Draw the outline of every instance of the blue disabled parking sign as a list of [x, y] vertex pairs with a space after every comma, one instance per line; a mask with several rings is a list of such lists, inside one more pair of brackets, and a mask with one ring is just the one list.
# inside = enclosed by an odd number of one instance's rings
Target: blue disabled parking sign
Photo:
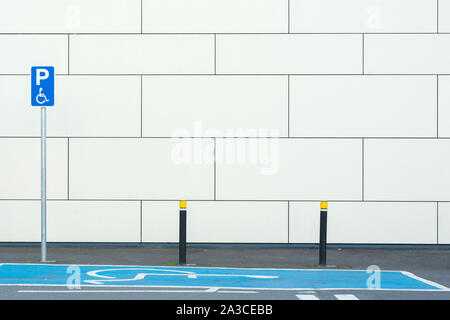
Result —
[[50, 106], [54, 106], [54, 67], [46, 66], [35, 66], [31, 68], [31, 106], [45, 107]]

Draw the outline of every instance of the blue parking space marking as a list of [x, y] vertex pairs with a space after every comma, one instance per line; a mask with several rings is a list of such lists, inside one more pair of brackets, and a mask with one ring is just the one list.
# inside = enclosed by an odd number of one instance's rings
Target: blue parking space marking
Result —
[[[300, 290], [310, 289], [319, 290], [346, 289], [364, 290], [369, 289], [367, 284], [368, 278], [372, 275], [363, 270], [338, 270], [266, 269], [228, 268], [182, 267], [113, 266], [83, 265], [76, 266], [61, 265], [27, 264], [0, 264], [0, 285], [28, 285], [51, 286], [67, 286], [69, 277], [74, 275], [74, 270], [79, 270], [80, 286], [96, 286], [103, 287], [107, 286], [122, 287], [158, 287], [213, 288]], [[418, 277], [410, 273], [401, 271], [380, 271], [379, 290], [431, 290], [448, 291], [449, 289], [436, 283]]]

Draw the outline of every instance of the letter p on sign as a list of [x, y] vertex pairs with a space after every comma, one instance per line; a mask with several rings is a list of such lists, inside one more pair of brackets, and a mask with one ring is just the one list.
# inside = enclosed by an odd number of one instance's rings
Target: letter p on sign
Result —
[[49, 71], [46, 69], [40, 68], [36, 68], [36, 85], [39, 86], [41, 85], [41, 80], [45, 80], [48, 79], [49, 75]]

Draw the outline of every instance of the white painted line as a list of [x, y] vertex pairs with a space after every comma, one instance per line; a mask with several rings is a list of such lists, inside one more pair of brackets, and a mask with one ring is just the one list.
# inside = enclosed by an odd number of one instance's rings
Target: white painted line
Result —
[[219, 293], [235, 293], [250, 294], [254, 294], [259, 292], [256, 291], [245, 291], [241, 290], [243, 291], [229, 290], [223, 290], [216, 292]]
[[450, 289], [444, 286], [432, 281], [421, 278], [410, 272], [404, 271], [402, 271], [400, 272], [406, 276], [407, 276], [422, 282], [431, 286], [433, 286], [442, 290], [449, 291], [450, 291]]
[[334, 296], [339, 300], [359, 300], [355, 295], [349, 294], [335, 294]]
[[296, 295], [299, 300], [320, 300], [317, 296], [310, 294], [299, 294], [301, 295]]
[[[252, 288], [250, 289], [256, 290], [262, 290], [269, 291], [273, 290], [282, 291], [341, 291], [343, 290], [348, 291], [388, 291], [411, 292], [450, 292], [450, 289], [398, 289], [376, 288], [274, 288]], [[174, 288], [178, 289], [182, 288], [191, 289], [198, 288], [209, 289], [212, 287], [204, 286], [179, 286], [145, 285], [91, 285], [81, 284], [80, 287], [101, 288]], [[0, 284], [0, 286], [38, 287], [66, 287], [68, 284]], [[249, 289], [248, 287], [218, 287], [224, 289], [239, 290], [243, 289], [244, 290]]]
[[71, 289], [61, 290], [18, 290], [19, 293], [217, 293], [232, 293], [249, 294], [253, 294], [258, 293], [257, 291], [231, 290], [225, 290], [217, 291], [221, 288], [212, 288], [205, 290], [89, 290], [75, 289], [69, 290]]
[[67, 289], [65, 290], [18, 290], [19, 293], [205, 293], [210, 291], [200, 290], [89, 290], [73, 289], [71, 290]]

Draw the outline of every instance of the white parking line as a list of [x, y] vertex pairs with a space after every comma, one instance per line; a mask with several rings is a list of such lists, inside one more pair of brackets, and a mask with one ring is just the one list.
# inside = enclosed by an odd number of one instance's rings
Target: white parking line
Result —
[[259, 292], [255, 291], [238, 291], [226, 290], [222, 290], [217, 292], [218, 293], [233, 293], [250, 294], [254, 294]]
[[402, 274], [427, 284], [438, 288], [442, 290], [449, 291], [450, 291], [450, 289], [444, 286], [432, 281], [421, 278], [410, 272], [404, 271], [402, 271]]
[[[359, 300], [355, 295], [349, 294], [335, 294], [334, 297], [339, 300]], [[296, 295], [299, 300], [320, 300], [316, 295], [312, 294], [300, 294]]]
[[65, 290], [18, 290], [19, 293], [202, 293], [209, 292], [204, 290], [91, 290], [73, 289], [71, 290], [67, 289]]
[[18, 290], [19, 293], [230, 293], [251, 294], [258, 293], [257, 291], [233, 290], [218, 290], [221, 288], [213, 287], [206, 290], [162, 290], [164, 289], [158, 290], [125, 290], [96, 290], [76, 289], [54, 290]]
[[318, 297], [312, 294], [299, 294], [301, 295], [296, 295], [299, 300], [321, 300]]
[[351, 294], [335, 294], [334, 296], [339, 300], [360, 300], [357, 297]]

